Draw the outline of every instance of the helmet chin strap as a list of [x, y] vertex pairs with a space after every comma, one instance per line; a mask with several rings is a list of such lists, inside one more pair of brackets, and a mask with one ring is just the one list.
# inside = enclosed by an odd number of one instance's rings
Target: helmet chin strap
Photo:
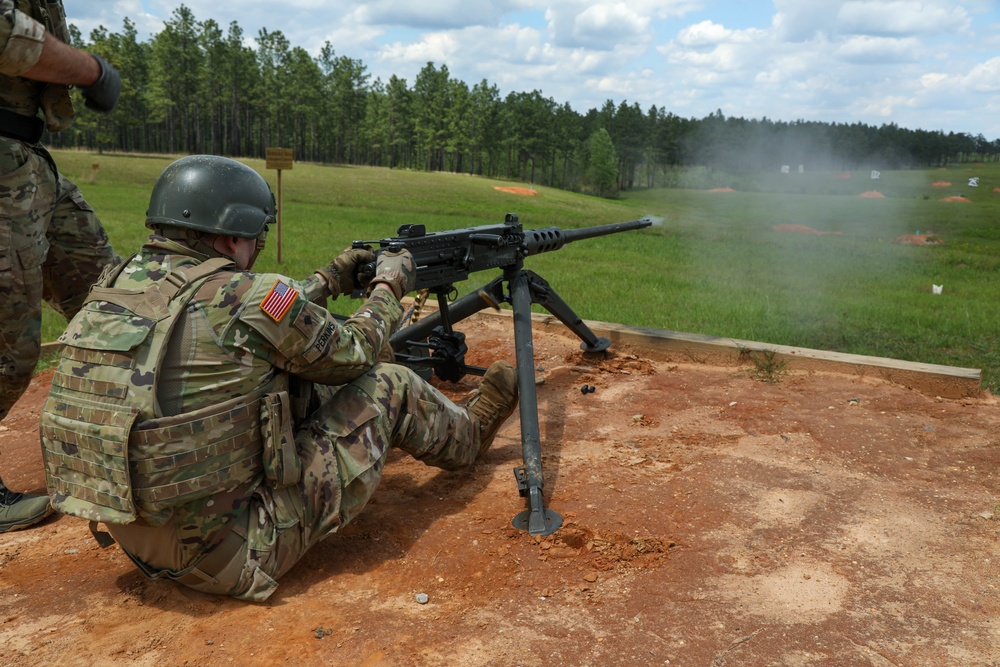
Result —
[[210, 235], [194, 230], [170, 226], [154, 226], [153, 232], [164, 237], [182, 244], [202, 254], [210, 256], [218, 256], [223, 255], [214, 246], [214, 235]]
[[256, 243], [254, 252], [250, 259], [247, 270], [250, 270], [255, 264], [258, 257], [264, 248], [266, 243], [266, 238], [268, 230], [268, 225], [265, 224], [260, 234], [256, 239]]
[[250, 270], [255, 264], [259, 255], [264, 248], [264, 244], [262, 240], [258, 239], [256, 243], [255, 249], [250, 259], [246, 270]]

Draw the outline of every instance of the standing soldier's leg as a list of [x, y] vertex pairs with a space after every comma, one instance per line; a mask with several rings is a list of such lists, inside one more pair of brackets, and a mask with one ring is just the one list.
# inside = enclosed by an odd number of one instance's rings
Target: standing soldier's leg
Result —
[[53, 512], [48, 497], [43, 495], [23, 494], [7, 489], [0, 478], [0, 534], [29, 527], [41, 521]]
[[[56, 176], [44, 152], [38, 153], [17, 141], [0, 141], [0, 421], [4, 418], [29, 385], [40, 351], [40, 316], [43, 287], [42, 268], [48, 249], [46, 230], [57, 196]], [[44, 518], [50, 511], [47, 498], [9, 492], [0, 480], [0, 533], [26, 527]]]
[[97, 280], [106, 266], [119, 262], [120, 258], [114, 251], [103, 226], [93, 209], [84, 199], [79, 189], [67, 178], [59, 176], [59, 197], [48, 228], [49, 252], [43, 267], [44, 300], [69, 321], [79, 311], [91, 287]]

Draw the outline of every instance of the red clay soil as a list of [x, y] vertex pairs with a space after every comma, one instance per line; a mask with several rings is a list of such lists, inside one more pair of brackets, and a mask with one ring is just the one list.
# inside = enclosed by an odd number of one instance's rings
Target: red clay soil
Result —
[[537, 192], [534, 188], [520, 187], [512, 187], [494, 186], [494, 190], [515, 194], [530, 196], [536, 196]]
[[970, 203], [972, 201], [965, 197], [961, 196], [953, 196], [949, 197], [943, 198], [938, 201], [947, 202]]
[[729, 193], [737, 191], [732, 188], [724, 187], [714, 188], [707, 190], [710, 192]]
[[877, 191], [867, 191], [858, 195], [858, 197], [863, 198], [871, 198], [880, 199], [885, 198], [885, 195]]
[[[532, 666], [681, 665], [716, 667], [741, 665], [923, 667], [1000, 665], [1000, 487], [1000, 410], [994, 397], [943, 400], [861, 374], [778, 373], [778, 383], [755, 380], [752, 366], [706, 366], [692, 353], [654, 362], [640, 349], [618, 349], [597, 358], [585, 357], [572, 336], [537, 331], [534, 340], [547, 503], [566, 523], [546, 538], [512, 528], [510, 519], [524, 508], [511, 471], [522, 459], [517, 416], [505, 425], [486, 459], [465, 472], [444, 473], [393, 453], [381, 488], [357, 521], [323, 542], [286, 576], [270, 602], [253, 604], [196, 593], [167, 581], [146, 581], [116, 546], [100, 549], [82, 519], [64, 516], [0, 539], [0, 664], [21, 666], [166, 665]], [[50, 376], [42, 374], [2, 424], [0, 465], [5, 481], [21, 491], [44, 488], [36, 425]], [[514, 358], [510, 325], [502, 318], [463, 321], [474, 363]], [[469, 378], [445, 391], [460, 401], [479, 379]]]
[[953, 184], [951, 182], [941, 181], [936, 181], [931, 183], [932, 188], [933, 187], [949, 187]]

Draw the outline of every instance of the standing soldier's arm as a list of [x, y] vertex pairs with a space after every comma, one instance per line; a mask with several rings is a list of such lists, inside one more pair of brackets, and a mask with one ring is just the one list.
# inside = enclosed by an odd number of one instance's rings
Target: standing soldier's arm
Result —
[[81, 88], [88, 107], [104, 112], [110, 111], [116, 103], [121, 91], [121, 83], [118, 71], [99, 56], [82, 51], [60, 40], [32, 17], [15, 9], [12, 2], [0, 2], [0, 73], [10, 76], [16, 76], [41, 82], [74, 85]]
[[38, 51], [38, 58], [32, 66], [19, 75], [36, 81], [84, 86], [89, 86], [97, 82], [103, 70], [96, 57], [64, 43], [50, 33], [42, 32], [40, 47]]

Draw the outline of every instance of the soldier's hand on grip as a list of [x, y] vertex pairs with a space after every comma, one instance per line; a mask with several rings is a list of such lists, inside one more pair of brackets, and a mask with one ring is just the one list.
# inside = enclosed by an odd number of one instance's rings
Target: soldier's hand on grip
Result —
[[352, 292], [356, 287], [356, 281], [359, 268], [375, 261], [375, 254], [368, 248], [352, 248], [346, 249], [326, 267], [317, 271], [324, 277], [333, 296]]
[[383, 283], [391, 288], [397, 299], [401, 299], [405, 294], [413, 290], [416, 282], [416, 267], [411, 253], [405, 249], [381, 252], [378, 256], [375, 273], [369, 285], [368, 291], [369, 295], [376, 284]]

